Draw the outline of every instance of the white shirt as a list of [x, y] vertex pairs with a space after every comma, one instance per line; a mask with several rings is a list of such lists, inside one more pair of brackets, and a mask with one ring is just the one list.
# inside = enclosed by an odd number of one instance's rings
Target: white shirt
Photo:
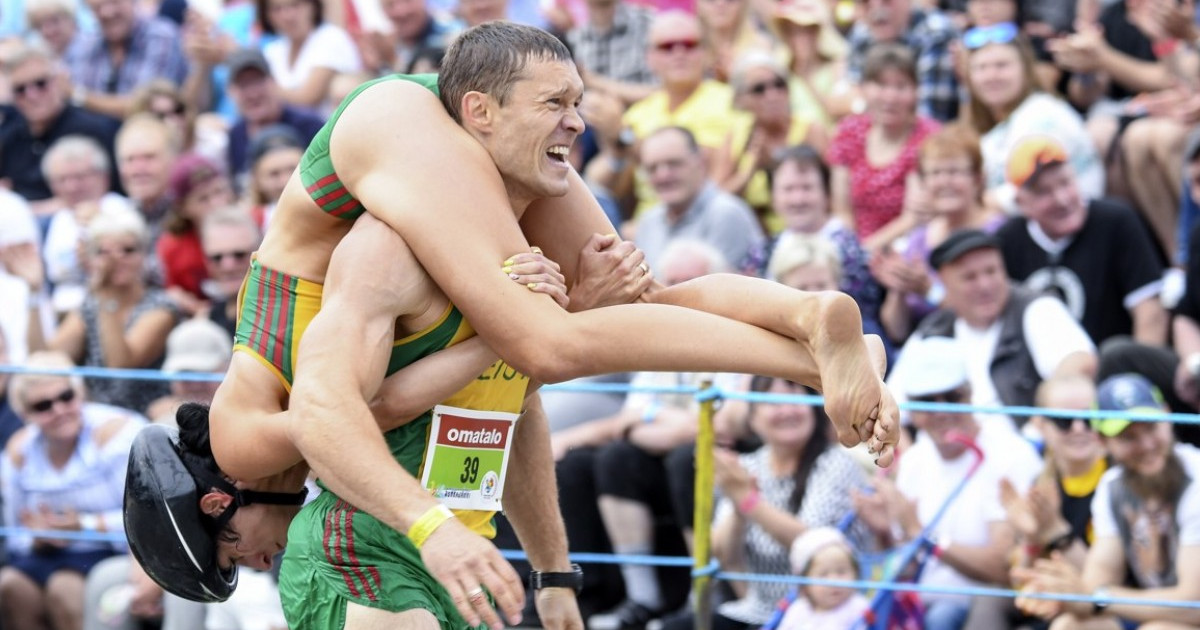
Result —
[[344, 29], [332, 24], [325, 23], [318, 26], [303, 42], [294, 64], [288, 63], [291, 56], [291, 43], [287, 38], [281, 37], [267, 44], [262, 51], [273, 77], [283, 89], [294, 89], [303, 85], [308, 78], [310, 72], [316, 68], [329, 68], [338, 73], [350, 73], [362, 71], [362, 63], [358, 50], [350, 36]]
[[[5, 307], [0, 309], [0, 329], [7, 343], [9, 361], [15, 364], [23, 363], [27, 355], [27, 340], [29, 287], [24, 281], [12, 275], [0, 263], [0, 301]], [[0, 188], [0, 249], [17, 244], [32, 243], [37, 247], [41, 240], [35, 217], [27, 202], [20, 196], [6, 189]]]
[[[87, 276], [78, 258], [78, 247], [83, 234], [83, 228], [77, 220], [74, 210], [66, 207], [55, 212], [50, 221], [43, 251], [47, 282], [54, 286], [52, 296], [54, 310], [60, 314], [75, 310], [80, 307], [87, 292]], [[100, 211], [126, 210], [136, 212], [134, 205], [125, 197], [111, 192], [105, 194], [99, 201]]]

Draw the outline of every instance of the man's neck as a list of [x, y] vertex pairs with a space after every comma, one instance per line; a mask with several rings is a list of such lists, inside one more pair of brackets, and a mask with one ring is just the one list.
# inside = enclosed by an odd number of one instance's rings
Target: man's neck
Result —
[[701, 84], [702, 80], [691, 83], [684, 83], [668, 85], [664, 87], [668, 101], [668, 109], [673, 111], [679, 107], [685, 102], [697, 91]]

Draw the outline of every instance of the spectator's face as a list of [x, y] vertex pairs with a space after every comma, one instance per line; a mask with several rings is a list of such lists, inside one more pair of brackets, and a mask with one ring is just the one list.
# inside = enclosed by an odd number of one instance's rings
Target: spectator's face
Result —
[[1125, 467], [1128, 471], [1144, 478], [1157, 476], [1163, 472], [1173, 444], [1172, 424], [1165, 422], [1133, 422], [1117, 436], [1105, 440], [1108, 449], [1116, 463]]
[[710, 28], [722, 31], [735, 28], [741, 21], [746, 0], [698, 0], [696, 7], [696, 12], [700, 20], [708, 24]]
[[183, 146], [187, 135], [187, 128], [188, 122], [186, 112], [186, 106], [180, 101], [167, 94], [157, 94], [150, 99], [148, 106], [148, 111], [171, 128], [174, 137], [179, 146]]
[[230, 82], [230, 93], [238, 110], [246, 120], [255, 125], [263, 126], [278, 122], [282, 113], [282, 105], [276, 92], [276, 84], [270, 76], [255, 68], [244, 68]]
[[739, 95], [739, 104], [753, 115], [759, 124], [785, 124], [791, 117], [791, 105], [788, 84], [786, 78], [778, 75], [770, 68], [753, 68], [746, 72], [744, 84]]
[[856, 0], [856, 6], [858, 10], [858, 21], [865, 24], [874, 42], [888, 42], [898, 40], [906, 33], [910, 20], [911, 0]]
[[945, 215], [960, 214], [970, 211], [979, 199], [981, 180], [980, 175], [974, 169], [970, 158], [966, 156], [948, 156], [925, 159], [921, 165], [922, 183], [932, 209], [936, 213]]
[[[814, 431], [825, 429], [817, 426], [816, 417], [811, 406], [799, 404], [773, 404], [757, 403], [754, 408], [751, 418], [751, 428], [768, 446], [784, 448], [798, 452], [807, 444]], [[786, 395], [802, 395], [807, 393], [799, 387], [781, 379], [775, 379], [766, 393]]]
[[92, 265], [104, 261], [110, 265], [110, 282], [113, 287], [126, 288], [140, 286], [143, 282], [145, 259], [145, 247], [134, 234], [114, 234], [95, 238], [90, 251]]
[[1047, 167], [1017, 192], [1017, 204], [1023, 215], [1036, 222], [1051, 239], [1059, 239], [1075, 234], [1082, 228], [1086, 220], [1087, 210], [1079, 191], [1074, 173], [1068, 164]]
[[30, 124], [35, 127], [47, 125], [60, 115], [66, 103], [63, 80], [54, 70], [49, 61], [38, 59], [31, 59], [12, 70], [9, 77], [13, 93], [13, 103]]
[[917, 92], [916, 86], [910, 78], [899, 70], [889, 68], [882, 71], [875, 80], [865, 82], [863, 86], [864, 97], [872, 123], [887, 128], [901, 128], [911, 123], [916, 114]]
[[986, 327], [997, 320], [1007, 302], [1010, 289], [1001, 253], [997, 249], [981, 248], [965, 254], [953, 262], [943, 265], [940, 276], [946, 290], [945, 305], [971, 325], [977, 327]]
[[966, 4], [966, 13], [972, 25], [977, 27], [994, 25], [1007, 22], [1015, 22], [1017, 6], [1013, 0], [968, 0]]
[[[855, 570], [855, 564], [848, 550], [843, 545], [829, 545], [814, 554], [804, 576], [816, 579], [853, 581], [859, 578]], [[816, 611], [830, 611], [836, 609], [847, 601], [856, 591], [849, 588], [820, 585], [809, 585], [804, 587], [809, 600]]]
[[698, 151], [693, 151], [683, 134], [672, 131], [666, 131], [652, 135], [643, 141], [641, 151], [641, 165], [648, 177], [649, 181], [660, 201], [672, 208], [684, 208], [692, 202], [703, 187], [706, 177], [703, 158]]
[[116, 44], [124, 43], [131, 33], [136, 19], [134, 0], [88, 0], [88, 5], [95, 15], [105, 42]]
[[[968, 448], [959, 440], [963, 437], [974, 438], [978, 433], [978, 423], [970, 413], [954, 413], [943, 411], [922, 411], [912, 410], [911, 415], [915, 426], [925, 431], [932, 440], [940, 456], [946, 460], [953, 460], [965, 453]], [[971, 394], [969, 386], [965, 384], [954, 390], [920, 397], [912, 397], [913, 402], [963, 404], [971, 404]]]
[[77, 26], [74, 17], [71, 13], [57, 10], [32, 12], [29, 16], [30, 27], [37, 31], [43, 40], [58, 54], [62, 54], [66, 49], [76, 34]]
[[93, 160], [81, 157], [59, 158], [49, 165], [47, 182], [54, 196], [59, 199], [68, 207], [73, 207], [82, 202], [97, 201], [108, 191], [109, 185], [107, 173], [104, 169], [97, 166]]
[[458, 7], [458, 13], [468, 27], [476, 26], [485, 22], [497, 20], [503, 20], [507, 18], [508, 4], [507, 0], [460, 0]]
[[523, 79], [514, 84], [504, 105], [494, 107], [495, 114], [485, 145], [500, 170], [510, 194], [518, 198], [535, 199], [565, 195], [568, 187], [567, 177], [571, 170], [568, 160], [569, 150], [585, 127], [578, 110], [583, 92], [583, 83], [573, 63], [530, 59]]
[[798, 290], [811, 292], [822, 291], [834, 291], [838, 290], [837, 280], [833, 272], [827, 265], [814, 263], [804, 264], [791, 270], [778, 279], [780, 283]]
[[649, 50], [647, 60], [649, 67], [665, 86], [695, 86], [703, 80], [706, 62], [699, 22], [693, 17], [688, 17], [677, 14], [670, 14], [659, 18], [652, 26], [648, 38]]
[[254, 165], [253, 170], [254, 185], [268, 203], [274, 203], [281, 195], [288, 181], [300, 162], [303, 152], [300, 148], [285, 147], [272, 150], [261, 157]]
[[429, 19], [428, 11], [423, 0], [383, 0], [382, 7], [386, 15], [390, 20], [397, 36], [404, 42], [415, 42], [421, 35]]
[[[1104, 455], [1104, 447], [1099, 436], [1092, 428], [1088, 420], [1083, 418], [1054, 418], [1038, 416], [1037, 425], [1043, 437], [1047, 451], [1057, 460], [1070, 465], [1089, 465]], [[1094, 408], [1095, 398], [1095, 388], [1085, 382], [1066, 382], [1064, 383], [1051, 385], [1045, 396], [1044, 406], [1048, 408], [1070, 410], [1090, 410]]]
[[206, 269], [219, 297], [227, 299], [235, 296], [249, 268], [251, 255], [258, 247], [258, 235], [247, 226], [218, 225], [208, 226], [203, 232], [202, 248], [206, 257]]
[[24, 421], [28, 424], [37, 427], [48, 440], [55, 443], [67, 443], [76, 441], [82, 426], [82, 392], [74, 388], [67, 378], [40, 378], [35, 380], [28, 381], [21, 394], [25, 407]]
[[140, 203], [147, 203], [157, 201], [166, 195], [171, 165], [174, 157], [169, 147], [167, 137], [147, 129], [145, 132], [125, 135], [117, 148], [117, 159], [122, 184], [130, 198]]
[[772, 200], [775, 211], [781, 216], [789, 230], [804, 233], [812, 233], [819, 229], [828, 221], [829, 212], [828, 197], [820, 173], [817, 169], [802, 165], [794, 161], [789, 161], [782, 164], [774, 173], [772, 183]]
[[296, 40], [302, 39], [314, 29], [315, 7], [312, 0], [267, 0], [267, 19], [276, 32], [281, 36]]
[[1025, 87], [1025, 81], [1019, 52], [1015, 46], [1004, 44], [990, 44], [971, 52], [968, 61], [968, 78], [971, 87], [982, 104], [990, 109], [999, 111], [1006, 110], [1016, 103]]
[[182, 201], [182, 216], [197, 224], [212, 211], [232, 205], [235, 199], [231, 183], [223, 174], [196, 185]]

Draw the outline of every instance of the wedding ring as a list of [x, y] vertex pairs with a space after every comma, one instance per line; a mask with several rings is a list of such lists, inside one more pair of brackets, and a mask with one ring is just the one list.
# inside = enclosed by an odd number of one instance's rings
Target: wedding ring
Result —
[[644, 276], [645, 275], [649, 273], [649, 269], [648, 265], [644, 262], [640, 263], [639, 263], [638, 267], [642, 270]]
[[536, 246], [532, 246], [531, 249], [532, 253], [537, 254], [542, 256], [543, 252], [540, 248]]
[[472, 601], [478, 600], [479, 598], [483, 597], [484, 593], [484, 589], [481, 587], [477, 587], [467, 593], [468, 599]]

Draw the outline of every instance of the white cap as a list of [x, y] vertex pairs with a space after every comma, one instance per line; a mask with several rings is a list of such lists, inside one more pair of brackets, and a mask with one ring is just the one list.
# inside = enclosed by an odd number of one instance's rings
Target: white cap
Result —
[[163, 365], [163, 370], [169, 372], [189, 371], [194, 372], [214, 372], [224, 370], [231, 358], [233, 341], [227, 332], [218, 325], [208, 319], [190, 319], [178, 325], [168, 336], [167, 343], [166, 358]]
[[837, 545], [845, 547], [853, 556], [853, 549], [847, 537], [837, 528], [825, 526], [808, 529], [793, 541], [789, 555], [792, 572], [798, 575], [803, 575], [807, 570], [809, 564], [817, 553], [828, 546]]
[[964, 357], [961, 348], [954, 339], [947, 337], [928, 337], [912, 342], [904, 351], [904, 372], [902, 376], [902, 383], [907, 397], [913, 398], [948, 392], [958, 388], [968, 381], [968, 375]]

